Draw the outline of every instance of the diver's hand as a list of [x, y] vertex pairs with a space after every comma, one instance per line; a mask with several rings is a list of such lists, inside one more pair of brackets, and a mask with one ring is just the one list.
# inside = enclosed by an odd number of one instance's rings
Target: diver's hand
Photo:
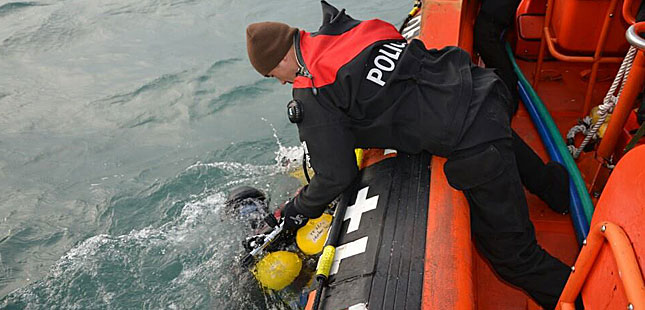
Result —
[[281, 217], [284, 221], [284, 228], [291, 231], [294, 231], [302, 227], [307, 223], [308, 219], [305, 215], [300, 214], [295, 207], [294, 201], [295, 200], [291, 199], [286, 202], [284, 207], [281, 211]]

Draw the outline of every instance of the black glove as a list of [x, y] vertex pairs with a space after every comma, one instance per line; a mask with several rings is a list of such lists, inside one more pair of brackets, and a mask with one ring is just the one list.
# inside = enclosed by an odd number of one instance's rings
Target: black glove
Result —
[[285, 205], [281, 212], [281, 217], [284, 221], [284, 228], [290, 231], [294, 231], [304, 226], [307, 222], [309, 218], [301, 214], [296, 210], [294, 200], [292, 199], [285, 203]]

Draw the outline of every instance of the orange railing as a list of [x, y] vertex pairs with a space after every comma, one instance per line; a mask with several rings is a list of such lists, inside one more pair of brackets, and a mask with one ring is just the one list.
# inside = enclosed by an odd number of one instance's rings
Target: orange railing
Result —
[[625, 0], [623, 4], [622, 11], [623, 17], [626, 22], [630, 25], [634, 24], [636, 21], [635, 22], [635, 17], [632, 10], [633, 2], [633, 0]]
[[574, 303], [582, 288], [606, 239], [615, 258], [618, 269], [618, 273], [622, 281], [628, 302], [623, 309], [645, 309], [645, 286], [641, 272], [633, 249], [629, 238], [621, 227], [611, 222], [602, 222], [594, 226], [590, 232], [575, 264], [572, 268], [572, 273], [567, 282], [559, 301], [556, 309], [569, 310], [575, 310]]
[[534, 73], [533, 87], [537, 90], [546, 48], [548, 49], [552, 56], [561, 61], [574, 62], [579, 62], [592, 63], [591, 73], [585, 95], [584, 102], [583, 115], [587, 115], [591, 108], [591, 104], [592, 94], [596, 81], [598, 70], [600, 63], [620, 63], [623, 57], [603, 57], [602, 54], [609, 31], [610, 23], [613, 17], [617, 4], [618, 0], [611, 0], [611, 1], [604, 15], [603, 24], [600, 35], [597, 42], [593, 56], [574, 56], [566, 55], [558, 51], [555, 45], [556, 38], [552, 37], [550, 27], [553, 16], [554, 0], [548, 0], [547, 5], [547, 9], [543, 28], [538, 56], [537, 63]]

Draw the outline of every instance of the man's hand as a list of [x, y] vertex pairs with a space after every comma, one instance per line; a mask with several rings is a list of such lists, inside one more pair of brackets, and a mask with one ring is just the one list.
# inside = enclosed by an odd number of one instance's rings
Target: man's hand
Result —
[[309, 218], [301, 214], [296, 210], [295, 205], [293, 199], [289, 199], [291, 200], [287, 201], [284, 207], [281, 211], [281, 217], [284, 221], [284, 228], [291, 231], [295, 231], [306, 224]]

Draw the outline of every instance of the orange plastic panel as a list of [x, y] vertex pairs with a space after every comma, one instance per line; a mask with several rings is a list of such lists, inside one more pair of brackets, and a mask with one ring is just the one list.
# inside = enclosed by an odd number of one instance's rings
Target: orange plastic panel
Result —
[[462, 193], [451, 188], [447, 182], [443, 170], [445, 159], [434, 156], [431, 163], [432, 168], [431, 172], [429, 206], [426, 241], [425, 262], [422, 301], [422, 309], [426, 310], [435, 309], [454, 309], [463, 310], [475, 308], [474, 291], [472, 249], [470, 238], [470, 212], [466, 199]]
[[516, 55], [525, 59], [537, 59], [541, 35], [543, 28], [545, 16], [546, 0], [522, 0], [518, 8], [516, 14], [516, 30], [517, 40], [515, 46], [515, 55]]
[[541, 34], [543, 30], [544, 20], [544, 15], [523, 15], [517, 17], [517, 24], [519, 35], [521, 39], [534, 40], [540, 40]]
[[[603, 221], [610, 221], [620, 226], [631, 240], [642, 275], [643, 266], [645, 266], [645, 210], [645, 146], [638, 146], [626, 154], [618, 163], [607, 183], [598, 203], [592, 220], [591, 227]], [[627, 309], [628, 300], [625, 295], [623, 285], [613, 255], [608, 247], [603, 247], [583, 289], [583, 298], [587, 309]]]
[[[551, 25], [558, 48], [566, 52], [586, 54], [593, 54], [595, 50], [602, 28], [602, 21], [604, 20], [610, 1], [606, 0], [554, 0], [553, 17]], [[610, 25], [609, 32], [605, 44], [603, 55], [615, 55], [624, 56], [629, 46], [625, 38], [625, 32], [628, 26], [622, 18], [622, 1], [619, 1]]]
[[[470, 223], [469, 208], [463, 194], [451, 188], [447, 182], [443, 169], [445, 159], [434, 156], [432, 162], [427, 230], [422, 302], [422, 309], [475, 309], [475, 296], [473, 276], [472, 247], [470, 239]], [[442, 48], [446, 46], [459, 46], [470, 52], [472, 48], [472, 28], [477, 2], [466, 0], [423, 0], [421, 32], [419, 37], [427, 48]]]
[[428, 0], [423, 1], [422, 14], [422, 28], [419, 37], [428, 49], [435, 48], [440, 49], [447, 46], [458, 46], [471, 53], [473, 36], [472, 32], [478, 1], [470, 0]]

